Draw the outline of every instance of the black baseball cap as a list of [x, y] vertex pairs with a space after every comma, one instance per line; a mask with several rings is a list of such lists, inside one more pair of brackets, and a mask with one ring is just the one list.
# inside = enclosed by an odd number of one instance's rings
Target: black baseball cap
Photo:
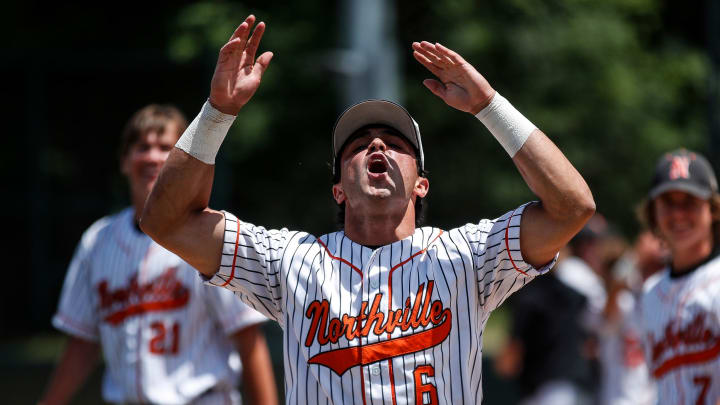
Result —
[[718, 193], [718, 183], [712, 167], [706, 158], [700, 154], [683, 148], [666, 153], [657, 162], [654, 175], [648, 196], [651, 200], [668, 191], [683, 191], [702, 199], [709, 199], [713, 193]]
[[406, 109], [392, 101], [371, 99], [355, 104], [343, 112], [337, 120], [332, 133], [333, 158], [332, 165], [333, 175], [336, 175], [336, 161], [343, 146], [356, 131], [368, 125], [385, 125], [396, 130], [401, 134], [415, 147], [420, 170], [424, 170], [424, 156], [419, 126]]

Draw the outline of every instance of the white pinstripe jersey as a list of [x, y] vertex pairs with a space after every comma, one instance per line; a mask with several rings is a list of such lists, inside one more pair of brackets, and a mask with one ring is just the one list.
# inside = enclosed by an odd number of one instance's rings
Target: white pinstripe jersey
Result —
[[231, 214], [225, 212], [225, 239], [221, 268], [208, 282], [234, 290], [250, 305], [279, 322], [284, 330], [284, 350], [286, 397], [289, 404], [405, 404], [436, 403], [460, 405], [480, 403], [482, 396], [481, 348], [483, 330], [490, 313], [511, 294], [537, 275], [548, 270], [551, 264], [538, 271], [523, 261], [520, 251], [519, 230], [523, 206], [493, 221], [485, 220], [448, 231], [427, 227], [419, 228], [408, 238], [374, 249], [353, 242], [341, 231], [318, 237], [285, 229], [269, 231], [238, 220]]
[[672, 278], [668, 269], [653, 287], [643, 295], [642, 305], [646, 357], [651, 373], [658, 383], [658, 396], [660, 404], [715, 404], [720, 398], [720, 258], [716, 257], [685, 275]]
[[185, 404], [213, 387], [228, 391], [236, 384], [239, 370], [239, 359], [227, 335], [267, 319], [243, 304], [230, 292], [205, 286], [195, 270], [175, 255], [155, 243], [135, 227], [133, 209], [129, 208], [117, 214], [100, 219], [85, 232], [72, 260], [65, 280], [58, 310], [52, 321], [55, 326], [68, 334], [92, 341], [100, 341], [107, 367], [103, 383], [103, 398], [110, 402], [148, 402], [164, 404]]

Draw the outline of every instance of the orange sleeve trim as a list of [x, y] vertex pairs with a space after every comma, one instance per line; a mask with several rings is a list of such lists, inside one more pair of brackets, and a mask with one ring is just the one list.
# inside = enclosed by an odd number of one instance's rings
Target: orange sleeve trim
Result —
[[239, 245], [240, 223], [239, 219], [238, 221], [237, 219], [236, 239], [235, 244], [232, 264], [231, 268], [231, 272], [230, 276], [226, 282], [221, 285], [221, 287], [225, 287], [226, 286], [234, 279], [236, 259], [237, 259], [237, 253]]
[[509, 247], [509, 229], [511, 220], [515, 215], [515, 211], [516, 213], [517, 209], [515, 209], [508, 218], [505, 233], [505, 244], [506, 250], [508, 254], [509, 259], [514, 269], [519, 272], [527, 276], [529, 275], [524, 271], [520, 270], [515, 263], [512, 257], [512, 254]]

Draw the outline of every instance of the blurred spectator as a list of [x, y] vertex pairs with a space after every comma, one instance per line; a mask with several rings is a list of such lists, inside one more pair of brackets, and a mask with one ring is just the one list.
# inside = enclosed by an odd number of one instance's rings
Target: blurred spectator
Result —
[[585, 297], [562, 282], [555, 276], [555, 270], [537, 278], [512, 296], [508, 301], [512, 314], [511, 339], [496, 357], [495, 366], [498, 375], [506, 377], [515, 377], [520, 387], [523, 405], [573, 405], [590, 403], [590, 394], [583, 387], [590, 383], [590, 367], [582, 352], [586, 336], [580, 320], [588, 303]]
[[641, 302], [643, 347], [650, 374], [657, 384], [659, 404], [720, 404], [720, 316], [720, 217], [720, 196], [716, 174], [708, 160], [700, 154], [686, 149], [679, 149], [666, 153], [658, 159], [650, 189], [642, 209], [643, 219], [668, 248], [669, 259], [653, 284], [645, 286]]
[[557, 278], [571, 288], [585, 296], [588, 304], [582, 320], [585, 328], [589, 331], [594, 332], [598, 330], [602, 322], [602, 316], [607, 300], [607, 295], [603, 275], [607, 261], [605, 255], [605, 243], [611, 235], [607, 222], [603, 216], [596, 213], [585, 226], [571, 241], [569, 245], [569, 255], [558, 262], [556, 272]]
[[600, 401], [601, 405], [639, 405], [654, 404], [656, 400], [656, 388], [650, 377], [644, 357], [641, 326], [642, 316], [639, 303], [643, 292], [643, 282], [663, 268], [667, 255], [660, 242], [650, 231], [645, 231], [638, 236], [633, 246], [618, 259], [606, 274], [606, 280], [609, 292], [604, 314], [605, 321], [600, 334], [600, 342], [599, 359], [602, 367]]
[[605, 277], [611, 264], [620, 257], [625, 247], [623, 242], [611, 231], [605, 218], [597, 213], [561, 253], [556, 269], [525, 287], [509, 300], [513, 322], [510, 342], [498, 355], [495, 366], [499, 374], [508, 377], [519, 377], [517, 381], [523, 392], [523, 405], [593, 404], [597, 402], [599, 369], [598, 360], [598, 339], [604, 324], [604, 315], [607, 299]]
[[106, 364], [102, 393], [104, 401], [113, 403], [194, 404], [241, 404], [241, 398], [236, 386], [241, 371], [240, 359], [245, 366], [243, 390], [252, 403], [277, 404], [276, 392], [268, 348], [260, 325], [266, 318], [243, 303], [229, 291], [205, 286], [194, 270], [177, 256], [156, 244], [139, 229], [138, 220], [144, 204], [169, 153], [188, 124], [178, 109], [171, 106], [149, 105], [132, 116], [122, 136], [121, 169], [129, 184], [132, 205], [119, 213], [100, 219], [87, 230], [79, 244], [68, 271], [53, 325], [69, 336], [65, 349], [47, 387], [41, 405], [67, 404], [95, 367], [101, 350]]

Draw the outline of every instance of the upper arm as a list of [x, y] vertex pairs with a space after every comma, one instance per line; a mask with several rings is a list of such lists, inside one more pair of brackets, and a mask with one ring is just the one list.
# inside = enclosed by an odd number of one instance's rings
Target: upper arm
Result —
[[536, 267], [551, 261], [555, 255], [583, 226], [595, 211], [595, 204], [590, 190], [584, 179], [563, 154], [546, 135], [539, 130], [535, 130], [512, 160], [530, 188], [539, 198], [541, 202], [527, 207], [521, 226], [522, 254], [526, 261]]
[[540, 202], [530, 204], [526, 208], [520, 226], [520, 238], [521, 242], [520, 246], [523, 256], [528, 263], [539, 267], [553, 260], [557, 254], [579, 230], [574, 227], [569, 228], [562, 223], [551, 218], [545, 210], [543, 210]]
[[298, 241], [299, 235], [307, 235], [285, 229], [277, 230], [270, 230], [238, 220], [233, 214], [225, 212], [224, 234], [219, 271], [207, 282], [239, 293], [244, 301], [263, 314], [279, 322], [283, 319], [285, 288], [288, 276], [285, 272], [284, 260], [291, 262], [293, 253], [299, 248]]
[[178, 228], [176, 232], [170, 235], [160, 243], [167, 249], [176, 254], [204, 275], [210, 277], [216, 273], [220, 265], [223, 244], [225, 220], [222, 212], [207, 208], [191, 216]]
[[76, 250], [67, 272], [61, 293], [58, 309], [52, 320], [53, 325], [60, 330], [74, 337], [78, 337], [88, 341], [97, 341], [99, 338], [97, 313], [93, 304], [93, 293], [91, 273], [92, 248], [94, 245], [98, 230], [93, 225], [84, 235]]
[[512, 294], [538, 275], [545, 273], [555, 262], [551, 261], [541, 268], [536, 268], [526, 260], [520, 248], [521, 242], [521, 226], [527, 205], [524, 205], [492, 221], [484, 220], [476, 225], [469, 224], [464, 227], [466, 237], [472, 250], [475, 270], [477, 274], [478, 290], [481, 305], [488, 313], [496, 308]]

